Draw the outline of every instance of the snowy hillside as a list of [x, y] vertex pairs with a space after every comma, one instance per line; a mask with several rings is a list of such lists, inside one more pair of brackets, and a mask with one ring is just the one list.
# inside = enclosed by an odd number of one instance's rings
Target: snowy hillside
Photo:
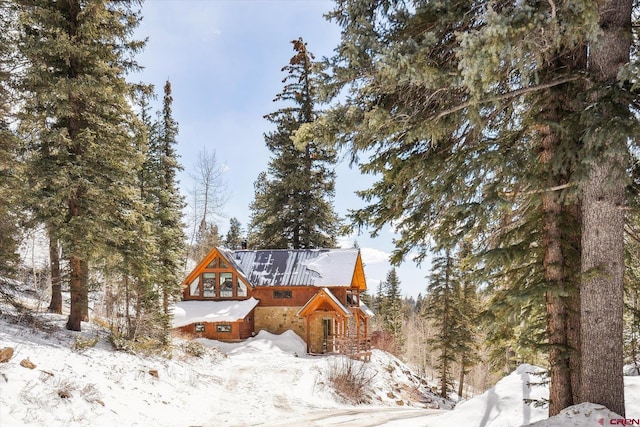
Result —
[[[0, 364], [0, 427], [35, 426], [193, 426], [365, 426], [515, 426], [546, 419], [546, 410], [524, 404], [523, 399], [542, 399], [549, 394], [545, 386], [535, 385], [539, 368], [524, 365], [482, 395], [460, 404], [452, 411], [436, 408], [450, 408], [450, 403], [439, 398], [399, 360], [384, 352], [375, 350], [364, 371], [371, 385], [365, 396], [366, 404], [354, 405], [337, 395], [328, 378], [345, 360], [337, 356], [317, 357], [305, 355], [305, 344], [291, 331], [278, 336], [263, 333], [243, 343], [229, 344], [205, 340], [193, 342], [176, 339], [174, 351], [170, 358], [140, 356], [113, 351], [103, 328], [91, 323], [83, 324], [84, 331], [80, 333], [64, 330], [65, 316], [46, 314], [21, 316], [9, 307], [0, 305], [0, 348], [14, 348], [11, 360]], [[572, 409], [555, 420], [544, 421], [546, 426], [592, 425], [606, 413], [593, 404]], [[640, 417], [640, 377], [626, 377], [627, 393], [627, 417]]]
[[[291, 331], [278, 336], [263, 333], [239, 345], [201, 340], [207, 347], [177, 339], [172, 358], [138, 356], [112, 350], [104, 329], [92, 324], [83, 324], [83, 333], [71, 332], [64, 329], [65, 316], [47, 314], [22, 318], [3, 306], [0, 324], [0, 349], [10, 347], [14, 349], [12, 360], [0, 364], [0, 426], [7, 427], [27, 425], [46, 426], [150, 426], [189, 426], [193, 425], [222, 426], [256, 425], [303, 417], [311, 411], [340, 410], [355, 407], [336, 395], [326, 376], [344, 359], [337, 357], [306, 356], [304, 342]], [[375, 351], [365, 373], [371, 378], [371, 389], [367, 394], [368, 403], [357, 407], [414, 408], [450, 408], [450, 403], [438, 398], [398, 360], [387, 353]], [[76, 350], [72, 348], [85, 346], [97, 340], [95, 346]]]

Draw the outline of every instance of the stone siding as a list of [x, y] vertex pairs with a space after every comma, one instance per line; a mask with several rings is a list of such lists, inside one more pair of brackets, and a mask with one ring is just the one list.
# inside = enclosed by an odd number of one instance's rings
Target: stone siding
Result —
[[304, 340], [306, 341], [305, 319], [296, 315], [301, 307], [261, 307], [259, 306], [255, 308], [255, 329], [256, 333], [262, 330], [276, 334], [280, 334], [288, 330], [292, 330]]

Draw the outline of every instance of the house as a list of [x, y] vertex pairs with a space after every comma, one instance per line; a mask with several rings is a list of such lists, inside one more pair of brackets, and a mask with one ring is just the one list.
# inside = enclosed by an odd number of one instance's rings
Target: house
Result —
[[173, 326], [183, 332], [196, 336], [225, 341], [236, 341], [248, 338], [263, 330], [276, 334], [291, 330], [306, 341], [308, 353], [339, 352], [353, 354], [363, 354], [369, 351], [369, 337], [368, 320], [373, 314], [360, 299], [360, 293], [366, 290], [366, 283], [360, 251], [356, 249], [251, 250], [233, 251], [214, 247], [183, 281], [184, 290], [182, 300], [173, 307]]

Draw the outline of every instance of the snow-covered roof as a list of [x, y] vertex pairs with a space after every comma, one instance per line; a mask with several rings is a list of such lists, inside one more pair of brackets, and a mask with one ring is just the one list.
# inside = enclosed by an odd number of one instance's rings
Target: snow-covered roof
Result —
[[188, 325], [197, 322], [231, 322], [243, 319], [255, 308], [259, 301], [252, 297], [248, 299], [239, 301], [181, 301], [177, 303], [171, 308], [172, 316], [172, 326], [174, 328]]
[[359, 302], [359, 307], [362, 312], [369, 317], [373, 317], [376, 315], [375, 314], [361, 299]]
[[220, 251], [229, 261], [239, 273], [244, 275], [247, 281], [255, 286], [342, 286], [349, 287], [352, 283], [359, 253], [358, 249], [319, 249], [297, 250], [246, 250], [232, 251], [220, 249]]
[[304, 314], [308, 307], [318, 302], [314, 301], [323, 294], [327, 295], [332, 302], [335, 308], [342, 312], [342, 314], [348, 317], [352, 316], [351, 312], [347, 309], [331, 291], [327, 288], [323, 288], [311, 298], [307, 302], [297, 313], [298, 316], [305, 315]]

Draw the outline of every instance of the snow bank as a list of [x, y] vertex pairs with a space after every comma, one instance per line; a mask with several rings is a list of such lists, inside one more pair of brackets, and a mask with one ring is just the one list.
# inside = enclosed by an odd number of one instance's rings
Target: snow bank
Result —
[[624, 366], [623, 371], [625, 376], [636, 376], [640, 375], [640, 364], [629, 364]]
[[548, 412], [547, 408], [536, 407], [532, 404], [526, 404], [524, 400], [540, 400], [548, 397], [548, 388], [541, 384], [542, 380], [541, 374], [544, 369], [523, 363], [512, 373], [499, 381], [496, 385], [481, 395], [473, 398], [456, 406], [454, 410], [449, 413], [434, 417], [433, 421], [429, 421], [428, 426], [444, 426], [463, 425], [467, 427], [481, 426], [486, 427], [502, 427], [519, 426], [547, 418]]
[[292, 331], [288, 330], [279, 335], [270, 333], [266, 331], [260, 331], [256, 336], [237, 343], [229, 343], [202, 338], [196, 340], [207, 347], [214, 347], [226, 354], [232, 355], [261, 353], [268, 354], [288, 354], [298, 356], [302, 356], [306, 355], [306, 343], [296, 334]]
[[543, 427], [594, 427], [598, 424], [603, 425], [611, 425], [610, 420], [618, 420], [623, 418], [603, 406], [591, 403], [583, 403], [581, 404], [572, 406], [564, 409], [556, 416], [530, 424], [530, 426]]

